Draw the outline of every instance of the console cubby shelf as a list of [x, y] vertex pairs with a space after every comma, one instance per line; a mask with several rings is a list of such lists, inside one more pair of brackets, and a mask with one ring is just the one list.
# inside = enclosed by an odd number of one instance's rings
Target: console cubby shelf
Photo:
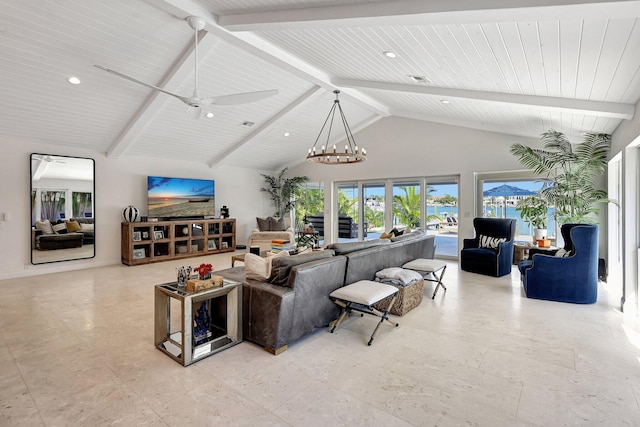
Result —
[[236, 224], [235, 219], [184, 220], [151, 222], [143, 222], [121, 223], [121, 260], [124, 265], [138, 265], [175, 259], [206, 255], [234, 251], [236, 243]]

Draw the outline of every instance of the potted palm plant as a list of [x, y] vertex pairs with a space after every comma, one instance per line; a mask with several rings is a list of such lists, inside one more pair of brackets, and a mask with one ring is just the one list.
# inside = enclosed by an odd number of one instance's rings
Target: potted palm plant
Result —
[[297, 190], [310, 179], [306, 176], [299, 176], [288, 178], [284, 178], [288, 169], [286, 167], [276, 176], [261, 174], [264, 179], [266, 185], [260, 190], [268, 193], [274, 205], [276, 217], [282, 217], [291, 211], [296, 205], [295, 195]]
[[545, 200], [537, 196], [530, 196], [518, 201], [516, 208], [522, 218], [530, 225], [534, 228], [534, 243], [539, 240], [547, 238], [547, 214], [549, 206]]
[[611, 136], [607, 134], [600, 134], [588, 133], [581, 144], [576, 145], [575, 149], [563, 133], [551, 130], [542, 134], [541, 140], [545, 149], [535, 149], [519, 144], [511, 145], [511, 151], [523, 165], [539, 175], [544, 176], [549, 179], [550, 184], [543, 187], [540, 191], [540, 197], [550, 205], [555, 207], [555, 217], [558, 225], [569, 223], [597, 223], [596, 215], [599, 211], [599, 204], [609, 202], [606, 191], [599, 188], [601, 178], [606, 168], [611, 142]]

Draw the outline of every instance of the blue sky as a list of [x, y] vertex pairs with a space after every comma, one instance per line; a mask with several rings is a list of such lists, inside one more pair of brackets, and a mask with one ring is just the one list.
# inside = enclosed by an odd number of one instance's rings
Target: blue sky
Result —
[[[484, 182], [483, 191], [506, 184], [512, 186], [532, 191], [538, 191], [542, 186], [542, 182], [529, 180], [527, 181], [504, 181]], [[435, 184], [431, 186], [436, 190], [430, 194], [433, 196], [452, 195], [457, 198], [457, 192], [458, 184]], [[365, 189], [365, 194], [382, 196], [384, 193], [384, 188], [372, 187]], [[345, 194], [350, 197], [354, 196], [350, 189], [342, 188]], [[393, 194], [400, 195], [405, 194], [397, 186]], [[357, 195], [357, 186], [355, 192]]]

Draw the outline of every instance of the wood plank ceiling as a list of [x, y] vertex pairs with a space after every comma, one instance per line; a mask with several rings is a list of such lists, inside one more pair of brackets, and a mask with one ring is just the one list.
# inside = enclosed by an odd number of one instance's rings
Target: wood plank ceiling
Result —
[[[350, 125], [355, 132], [386, 116], [397, 116], [533, 137], [552, 127], [573, 136], [591, 132], [613, 132], [622, 121], [631, 118], [640, 96], [640, 1], [536, 0], [513, 1], [481, 0], [470, 2], [445, 1], [219, 0], [60, 0], [55, 2], [4, 0], [0, 6], [0, 87], [4, 100], [0, 107], [0, 136], [9, 140], [79, 147], [106, 153], [109, 157], [150, 156], [272, 171], [301, 161], [316, 137], [334, 98], [333, 89], [342, 89], [341, 100]], [[199, 42], [198, 83], [201, 97], [278, 88], [278, 95], [252, 104], [208, 107], [215, 117], [193, 120], [187, 113], [187, 106], [177, 99], [94, 68], [96, 63], [189, 97], [194, 86], [193, 32], [183, 19], [190, 15], [202, 16], [207, 22]], [[73, 74], [83, 81], [75, 87], [65, 81]], [[396, 53], [396, 59], [383, 55], [387, 50]]]

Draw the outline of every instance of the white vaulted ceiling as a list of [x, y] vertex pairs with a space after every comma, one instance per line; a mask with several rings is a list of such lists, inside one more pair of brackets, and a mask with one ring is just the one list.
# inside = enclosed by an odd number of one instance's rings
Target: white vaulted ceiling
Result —
[[[333, 90], [340, 89], [344, 112], [354, 133], [385, 116], [398, 116], [531, 137], [553, 128], [575, 136], [590, 132], [612, 133], [623, 120], [631, 119], [640, 96], [640, 1], [534, 0], [421, 1], [241, 0], [72, 0], [44, 1], [4, 0], [0, 5], [0, 90], [2, 94], [0, 135], [10, 140], [79, 147], [106, 153], [109, 157], [144, 156], [271, 170], [300, 162], [314, 141], [334, 99]], [[250, 104], [208, 107], [215, 117], [193, 120], [181, 101], [93, 67], [98, 64], [189, 97], [194, 89], [193, 32], [183, 19], [192, 14], [207, 20], [199, 45], [199, 93], [204, 97], [277, 88], [276, 96]], [[83, 83], [74, 87], [65, 80], [75, 74]], [[383, 51], [394, 51], [398, 58], [384, 57]], [[425, 81], [417, 82], [410, 76], [421, 76]]]

